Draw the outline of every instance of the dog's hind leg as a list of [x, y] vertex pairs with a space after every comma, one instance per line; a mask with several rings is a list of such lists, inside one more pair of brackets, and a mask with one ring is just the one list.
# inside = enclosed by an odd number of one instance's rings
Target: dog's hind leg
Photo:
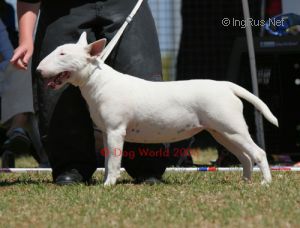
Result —
[[266, 153], [254, 143], [248, 132], [246, 134], [235, 132], [237, 133], [223, 133], [224, 137], [231, 141], [233, 143], [234, 143], [237, 148], [240, 148], [241, 151], [245, 151], [259, 167], [261, 170], [263, 175], [263, 179], [262, 184], [266, 184], [271, 182], [272, 179], [266, 155]]
[[253, 164], [251, 159], [248, 155], [248, 154], [243, 151], [242, 151], [233, 143], [226, 138], [226, 137], [219, 133], [215, 131], [209, 130], [210, 134], [216, 139], [216, 141], [223, 145], [224, 147], [235, 155], [241, 163], [243, 167], [243, 179], [246, 181], [251, 180], [252, 171], [253, 167]]
[[120, 175], [120, 172], [122, 155], [124, 140], [124, 132], [126, 131], [119, 130], [115, 130], [113, 131], [108, 131], [106, 135], [106, 140], [107, 148], [109, 152], [107, 156], [105, 158], [105, 178], [104, 185], [106, 186], [113, 185], [116, 183], [117, 179]]
[[[210, 113], [219, 113], [215, 115], [210, 114], [209, 118], [206, 121], [207, 129], [212, 129], [216, 131], [220, 134], [235, 147], [239, 151], [246, 153], [259, 167], [262, 172], [263, 176], [263, 183], [270, 183], [272, 178], [265, 152], [254, 143], [249, 133], [247, 124], [243, 116], [243, 106], [241, 101], [236, 97], [228, 96], [224, 96], [223, 99], [219, 99], [219, 103], [214, 104], [214, 109], [210, 110]], [[224, 104], [229, 104], [225, 106]]]
[[271, 183], [272, 179], [272, 178], [268, 162], [266, 154], [267, 153], [252, 141], [253, 145], [257, 150], [257, 154], [256, 155], [258, 158], [257, 162], [256, 162], [258, 166], [259, 166], [262, 171], [264, 175], [264, 180], [261, 182], [263, 185]]

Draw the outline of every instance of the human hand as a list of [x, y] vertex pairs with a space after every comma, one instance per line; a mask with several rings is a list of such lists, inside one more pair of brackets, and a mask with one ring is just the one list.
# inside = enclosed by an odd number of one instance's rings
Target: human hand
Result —
[[19, 46], [14, 50], [14, 53], [10, 61], [13, 65], [19, 69], [26, 70], [30, 59], [33, 53], [33, 41], [28, 41], [24, 42], [21, 42]]

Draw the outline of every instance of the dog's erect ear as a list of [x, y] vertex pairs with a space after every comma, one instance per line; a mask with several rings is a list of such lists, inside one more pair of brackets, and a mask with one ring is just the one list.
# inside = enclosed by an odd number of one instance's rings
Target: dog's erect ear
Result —
[[101, 52], [102, 52], [105, 47], [106, 43], [107, 42], [105, 38], [98, 40], [90, 44], [86, 47], [87, 52], [92, 56], [99, 56]]
[[87, 36], [86, 32], [83, 32], [80, 37], [77, 43], [78, 44], [83, 46], [87, 46], [88, 45], [87, 40]]

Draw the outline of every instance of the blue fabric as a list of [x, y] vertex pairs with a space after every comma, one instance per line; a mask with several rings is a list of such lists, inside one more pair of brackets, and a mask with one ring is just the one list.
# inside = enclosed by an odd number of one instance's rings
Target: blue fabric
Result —
[[39, 0], [18, 0], [18, 1], [22, 2], [33, 3], [37, 3], [41, 1]]
[[0, 70], [3, 71], [4, 71], [10, 60], [13, 54], [13, 48], [8, 36], [8, 34], [5, 26], [2, 21], [1, 19], [0, 22], [0, 53], [2, 60], [0, 63]]

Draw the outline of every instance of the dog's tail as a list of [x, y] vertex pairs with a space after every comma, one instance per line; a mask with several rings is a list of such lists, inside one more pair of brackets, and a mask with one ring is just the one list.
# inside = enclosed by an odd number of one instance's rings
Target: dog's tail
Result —
[[251, 93], [245, 89], [233, 83], [227, 81], [228, 85], [235, 95], [242, 98], [246, 100], [250, 103], [254, 105], [256, 109], [260, 111], [267, 120], [273, 124], [278, 127], [278, 121], [277, 119], [272, 113], [266, 104], [260, 99], [256, 96]]

